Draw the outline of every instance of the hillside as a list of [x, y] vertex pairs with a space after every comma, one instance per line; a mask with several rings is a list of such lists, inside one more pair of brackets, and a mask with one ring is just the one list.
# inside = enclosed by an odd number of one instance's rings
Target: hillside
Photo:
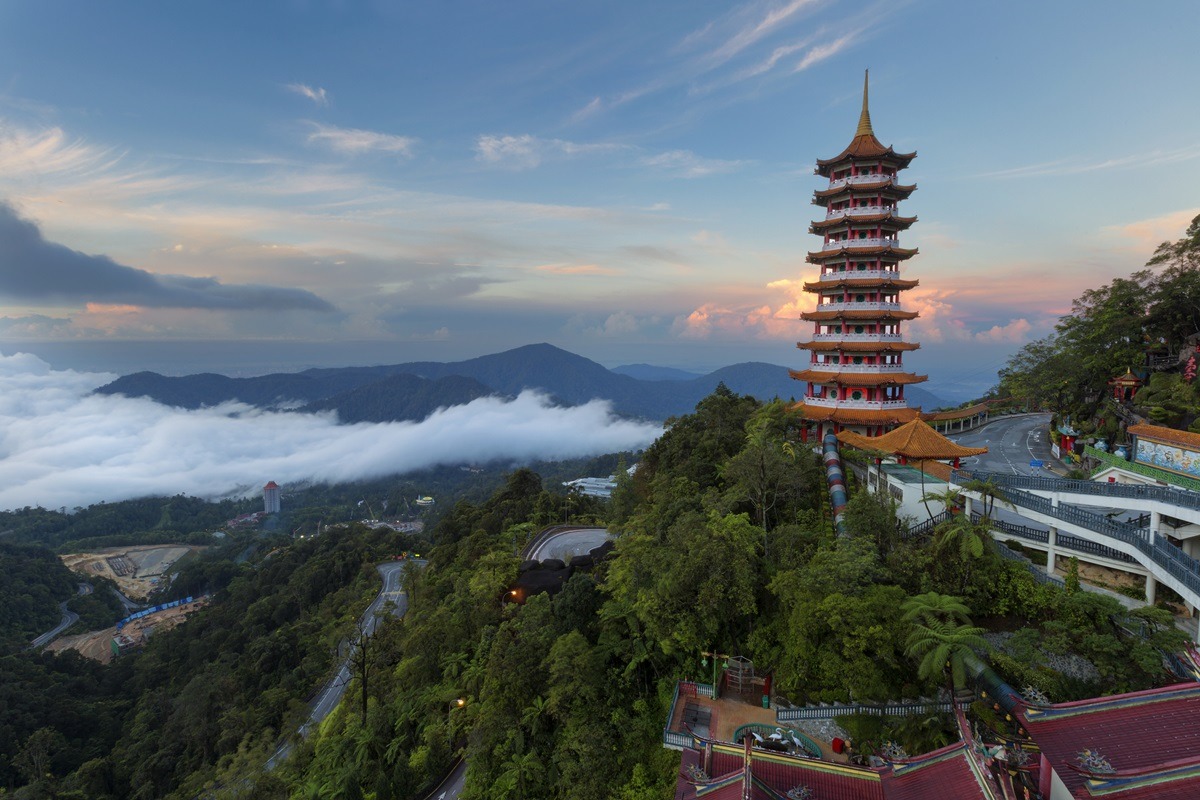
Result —
[[[680, 371], [636, 365], [624, 368], [645, 375], [672, 375], [667, 379], [648, 380], [614, 372], [593, 361], [543, 342], [460, 362], [414, 362], [387, 366], [311, 369], [301, 373], [242, 378], [205, 374], [173, 378], [144, 372], [126, 376], [96, 390], [100, 393], [148, 397], [167, 404], [193, 408], [234, 400], [267, 407], [291, 401], [307, 403], [305, 410], [336, 410], [344, 421], [387, 421], [421, 418], [437, 407], [466, 401], [490, 393], [515, 395], [526, 389], [541, 389], [560, 402], [573, 405], [599, 398], [610, 400], [617, 414], [659, 420], [688, 413], [722, 382], [737, 394], [749, 394], [761, 400], [799, 396], [804, 386], [790, 378], [785, 367], [758, 362], [736, 364], [699, 377], [682, 380]], [[928, 410], [943, 405], [941, 400], [924, 390], [908, 387], [911, 402]], [[437, 383], [452, 377], [474, 379], [478, 387], [459, 382]]]

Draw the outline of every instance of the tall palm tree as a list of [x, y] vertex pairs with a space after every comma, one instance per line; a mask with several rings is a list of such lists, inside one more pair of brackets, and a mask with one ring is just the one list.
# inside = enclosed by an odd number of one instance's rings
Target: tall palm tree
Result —
[[933, 679], [948, 669], [953, 687], [957, 689], [965, 686], [967, 664], [977, 665], [979, 661], [974, 652], [975, 649], [987, 650], [989, 644], [981, 637], [985, 629], [968, 624], [933, 620], [926, 624], [915, 625], [907, 637], [905, 655], [911, 658], [919, 658], [918, 676], [924, 679]]
[[502, 772], [498, 777], [493, 789], [503, 798], [515, 797], [524, 798], [530, 796], [529, 786], [540, 778], [544, 770], [544, 766], [536, 752], [531, 750], [522, 754], [515, 753], [504, 763]]

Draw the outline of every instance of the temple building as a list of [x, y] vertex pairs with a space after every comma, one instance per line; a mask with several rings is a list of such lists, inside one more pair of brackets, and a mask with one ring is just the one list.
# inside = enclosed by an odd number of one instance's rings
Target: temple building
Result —
[[916, 153], [898, 153], [875, 138], [869, 113], [867, 84], [864, 80], [862, 109], [856, 133], [849, 145], [836, 157], [818, 160], [815, 173], [830, 180], [828, 186], [814, 193], [813, 204], [826, 208], [825, 218], [814, 221], [809, 231], [822, 237], [822, 248], [808, 254], [807, 261], [821, 268], [817, 280], [804, 283], [804, 290], [818, 296], [816, 310], [801, 314], [802, 319], [813, 323], [812, 338], [797, 345], [811, 354], [806, 370], [791, 371], [792, 378], [808, 382], [808, 390], [796, 406], [812, 427], [806, 438], [849, 430], [868, 436], [879, 435], [916, 418], [920, 409], [908, 408], [903, 387], [928, 379], [904, 370], [903, 354], [920, 346], [903, 338], [901, 325], [919, 314], [901, 309], [900, 292], [916, 287], [919, 281], [901, 279], [899, 265], [918, 252], [900, 247], [898, 235], [917, 220], [899, 214], [898, 203], [908, 198], [917, 187], [900, 183], [899, 174], [916, 157]]

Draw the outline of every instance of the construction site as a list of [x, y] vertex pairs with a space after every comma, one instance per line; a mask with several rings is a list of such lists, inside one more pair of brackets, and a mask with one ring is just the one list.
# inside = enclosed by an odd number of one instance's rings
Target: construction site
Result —
[[200, 597], [191, 602], [154, 612], [140, 618], [123, 621], [119, 629], [115, 626], [101, 630], [70, 636], [60, 637], [47, 646], [47, 651], [58, 652], [73, 649], [85, 657], [106, 664], [111, 662], [117, 655], [141, 648], [152, 635], [172, 629], [182, 623], [187, 616], [207, 604], [209, 597]]
[[182, 545], [149, 545], [143, 546], [104, 549], [99, 551], [64, 555], [60, 558], [69, 569], [88, 578], [105, 577], [117, 583], [123, 593], [134, 600], [146, 600], [152, 591], [157, 589], [172, 566], [189, 552], [200, 551], [202, 547]]

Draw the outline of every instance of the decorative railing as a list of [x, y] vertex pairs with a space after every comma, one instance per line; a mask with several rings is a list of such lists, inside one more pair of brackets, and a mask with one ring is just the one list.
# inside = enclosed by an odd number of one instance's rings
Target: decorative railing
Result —
[[[1107, 466], [1114, 466], [1158, 481], [1167, 482], [1191, 491], [1200, 492], [1200, 480], [1173, 473], [1134, 461], [1127, 461], [1107, 452], [1101, 451], [1089, 445], [1085, 445], [1084, 451], [1085, 455], [1101, 463], [1100, 470]], [[1122, 484], [1107, 484], [1110, 486]]]
[[871, 410], [884, 410], [900, 408], [907, 408], [907, 402], [903, 400], [887, 400], [883, 401], [855, 400], [806, 396], [802, 399], [806, 405], [836, 408]]
[[846, 185], [866, 184], [870, 184], [882, 182], [889, 182], [896, 183], [896, 175], [889, 175], [878, 174], [874, 175], [867, 175], [849, 176], [845, 178], [836, 179], [831, 181], [828, 188], [839, 188]]
[[[1006, 488], [1005, 498], [1009, 503], [1060, 520], [1131, 546], [1157, 567], [1178, 581], [1189, 590], [1200, 596], [1200, 563], [1160, 536], [1149, 531], [1068, 505], [1055, 505], [1048, 499], [1014, 488]], [[952, 481], [960, 484], [981, 473], [957, 470], [952, 473]]]
[[[960, 471], [964, 474], [983, 480], [990, 480], [996, 485], [1017, 487], [1040, 491], [1058, 492], [1126, 499], [1155, 500], [1170, 505], [1200, 511], [1200, 494], [1174, 488], [1137, 484], [1106, 483], [1083, 480], [1075, 480], [993, 473]], [[1115, 461], [1126, 464], [1136, 463], [1112, 457]]]
[[895, 207], [891, 205], [875, 205], [871, 206], [861, 206], [828, 211], [826, 216], [826, 220], [842, 218], [848, 216], [871, 216], [885, 214], [892, 212]]
[[900, 536], [903, 539], [908, 539], [915, 538], [929, 534], [940, 524], [952, 518], [953, 514], [949, 511], [944, 511], [939, 514], [932, 517], [932, 518], [908, 527], [901, 527]]
[[824, 243], [822, 250], [825, 251], [841, 249], [851, 247], [899, 247], [898, 239], [886, 237], [872, 237], [868, 238], [849, 239]]
[[897, 302], [874, 302], [866, 301], [860, 302], [852, 301], [850, 302], [839, 302], [821, 303], [817, 305], [815, 311], [841, 311], [845, 310], [874, 311], [897, 311], [901, 310], [901, 305]]
[[1060, 588], [1065, 587], [1065, 581], [1043, 571], [1031, 562], [1028, 558], [1021, 554], [1014, 551], [1002, 543], [997, 542], [997, 549], [1002, 558], [1009, 560], [1016, 561], [1024, 563], [1029, 571], [1038, 582], [1045, 584], [1056, 586]]
[[[778, 709], [776, 717], [777, 721], [782, 722], [801, 720], [830, 719], [840, 716], [859, 714], [871, 716], [907, 716], [916, 714], [953, 713], [954, 705], [951, 701], [923, 700], [875, 704], [852, 703], [848, 704], [820, 704]], [[958, 703], [963, 708], [969, 705], [969, 701], [963, 700]]]
[[810, 369], [821, 371], [849, 373], [864, 373], [868, 374], [879, 373], [904, 373], [906, 368], [901, 364], [848, 364], [828, 362], [814, 362], [809, 365]]
[[898, 342], [903, 340], [901, 334], [871, 333], [873, 334], [839, 333], [828, 333], [824, 334], [814, 334], [812, 341], [834, 341], [857, 342], [872, 342], [876, 341], [887, 342]]
[[898, 270], [841, 270], [841, 271], [822, 273], [819, 277], [819, 281], [837, 281], [845, 279], [867, 279], [900, 280], [900, 274]]

